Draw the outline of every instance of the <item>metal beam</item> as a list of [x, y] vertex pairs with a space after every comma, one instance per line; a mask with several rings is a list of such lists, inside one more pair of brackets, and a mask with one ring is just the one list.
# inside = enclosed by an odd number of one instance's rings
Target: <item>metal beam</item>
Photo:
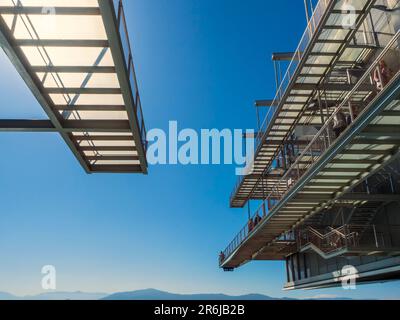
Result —
[[328, 57], [332, 57], [332, 58], [336, 56], [337, 54], [337, 52], [313, 52], [309, 53], [309, 56], [315, 56]]
[[50, 120], [11, 120], [13, 119], [8, 120], [0, 120], [0, 132], [57, 132], [57, 130], [54, 126]]
[[320, 68], [328, 68], [332, 65], [331, 64], [315, 63], [305, 63], [303, 67], [308, 68], [315, 68], [313, 67]]
[[70, 137], [75, 141], [122, 141], [134, 141], [134, 140], [133, 136], [127, 136], [123, 135], [119, 136], [118, 135], [106, 136], [107, 135], [101, 136], [81, 135], [74, 135]]
[[86, 147], [81, 147], [81, 150], [84, 151], [113, 151], [117, 152], [128, 151], [133, 151], [133, 152], [137, 151], [135, 147], [121, 146], [97, 146], [91, 147], [93, 146], [88, 146]]
[[339, 40], [325, 39], [319, 39], [315, 42], [317, 43], [330, 44], [342, 44], [343, 42], [343, 40]]
[[325, 169], [321, 170], [321, 173], [354, 173], [355, 168], [323, 168]]
[[140, 159], [141, 170], [144, 174], [148, 173], [146, 153], [142, 140], [138, 118], [136, 111], [138, 107], [135, 103], [131, 86], [127, 66], [127, 62], [125, 61], [124, 50], [118, 29], [116, 15], [114, 5], [112, 0], [98, 0], [99, 5], [105, 28], [109, 41], [111, 52], [114, 62], [125, 103], [134, 138], [137, 146]]
[[368, 138], [363, 138], [357, 137], [359, 138], [355, 138], [351, 143], [351, 145], [361, 145], [359, 144], [366, 145], [400, 145], [400, 139], [392, 139], [390, 138], [382, 140], [378, 139]]
[[390, 117], [400, 117], [400, 111], [394, 110], [386, 110], [384, 111], [383, 111], [381, 115], [387, 117], [385, 116]]
[[303, 73], [299, 75], [299, 77], [310, 78], [315, 78], [319, 79], [325, 76], [324, 74], [303, 74]]
[[357, 150], [354, 149], [350, 150], [345, 150], [340, 154], [345, 155], [383, 155], [387, 154], [387, 151], [385, 150], [373, 150], [363, 149]]
[[95, 94], [99, 95], [108, 94], [121, 94], [121, 89], [117, 88], [45, 88], [49, 95], [50, 94]]
[[379, 162], [379, 160], [360, 159], [353, 160], [347, 159], [335, 159], [331, 161], [330, 164], [335, 164], [354, 165], [360, 164], [365, 165], [371, 165], [375, 164]]
[[110, 46], [107, 40], [70, 40], [48, 39], [44, 40], [28, 39], [20, 39], [14, 41], [14, 46], [29, 47], [87, 47], [94, 47], [105, 48]]
[[[0, 10], [1, 14], [12, 15], [18, 15], [22, 14], [31, 15], [48, 15], [51, 13], [41, 6], [36, 7], [28, 6], [0, 6]], [[100, 15], [100, 11], [99, 8], [93, 7], [52, 7], [51, 14], [62, 15]]]
[[61, 122], [62, 126], [60, 130], [55, 127], [50, 120], [34, 120], [4, 119], [0, 121], [0, 132], [80, 132], [78, 131], [87, 132], [130, 132], [129, 122], [125, 120], [66, 120]]
[[377, 194], [357, 193], [349, 193], [340, 197], [339, 200], [358, 201], [369, 201], [373, 198], [373, 201], [377, 201], [388, 202], [386, 201], [393, 202], [400, 202], [400, 195], [394, 194]]
[[137, 156], [130, 155], [128, 156], [110, 155], [101, 155], [97, 156], [86, 156], [86, 159], [89, 161], [139, 161], [139, 157]]
[[64, 105], [56, 105], [55, 107], [54, 105], [54, 110], [61, 111], [109, 111], [111, 112], [116, 111], [114, 112], [126, 111], [126, 109], [124, 105], [70, 105], [72, 106]]
[[349, 28], [346, 26], [347, 27], [340, 25], [326, 25], [322, 28], [324, 29], [331, 30], [355, 30], [355, 28], [353, 29], [354, 28]]
[[324, 176], [317, 176], [312, 180], [347, 180], [345, 181], [354, 179], [354, 177], [353, 176], [339, 175], [332, 175], [328, 176], [326, 175]]
[[125, 133], [131, 132], [130, 127], [129, 121], [125, 120], [66, 120], [61, 123], [62, 125], [62, 131], [73, 132], [127, 132]]
[[297, 53], [293, 52], [284, 52], [282, 53], [273, 53], [272, 56], [272, 61], [292, 61], [293, 59], [298, 60], [298, 57], [294, 55]]
[[393, 140], [393, 138], [400, 139], [400, 125], [371, 125], [365, 129], [360, 135], [360, 136], [367, 137], [373, 137], [380, 138], [384, 136], [390, 136]]
[[258, 100], [255, 102], [255, 106], [258, 107], [266, 107], [277, 106], [279, 103], [279, 101], [271, 100]]
[[91, 165], [91, 170], [97, 173], [125, 173], [142, 173], [142, 169], [140, 165]]
[[[349, 11], [347, 10], [333, 9], [331, 12], [332, 14], [347, 15], [349, 14]], [[365, 13], [367, 11], [363, 10], [355, 10], [353, 11], [352, 9], [352, 14], [360, 15]]]
[[305, 201], [305, 200], [308, 201], [316, 202], [325, 201], [329, 199], [332, 199], [332, 196], [328, 194], [298, 194], [293, 200], [294, 202]]
[[[296, 90], [316, 90], [337, 91], [349, 91], [353, 90], [354, 86], [355, 85], [346, 84], [324, 83], [319, 84], [307, 83], [298, 83], [293, 85], [293, 89]], [[359, 91], [365, 91], [367, 92], [374, 91], [374, 86], [369, 84], [364, 84], [359, 86]]]
[[[309, 188], [317, 186], [322, 187], [334, 187], [336, 190], [338, 187], [342, 187], [348, 184], [347, 180], [346, 182], [309, 182], [311, 183], [307, 186], [305, 186], [305, 188]], [[332, 180], [334, 180], [333, 178]]]
[[44, 73], [115, 73], [116, 71], [114, 67], [91, 66], [34, 66], [30, 68], [33, 72]]

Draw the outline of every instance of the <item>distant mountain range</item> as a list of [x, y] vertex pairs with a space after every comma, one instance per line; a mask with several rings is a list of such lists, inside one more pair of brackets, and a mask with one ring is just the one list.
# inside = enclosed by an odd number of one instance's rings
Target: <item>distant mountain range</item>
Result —
[[[154, 289], [149, 289], [145, 290], [141, 290], [128, 292], [115, 293], [110, 295], [105, 293], [64, 292], [52, 292], [35, 295], [20, 297], [4, 292], [0, 292], [0, 300], [34, 300], [39, 301], [44, 300], [48, 301], [61, 300], [100, 300], [129, 301], [152, 300], [161, 300], [184, 301], [192, 300], [227, 301], [259, 301], [282, 300], [295, 300], [297, 299], [285, 298], [273, 298], [269, 296], [258, 294], [252, 294], [237, 296], [231, 296], [223, 294], [178, 294], [166, 292]], [[319, 296], [321, 297], [310, 298], [306, 300], [351, 300], [347, 298], [343, 298], [324, 296]]]
[[73, 292], [51, 292], [28, 296], [19, 297], [5, 292], [0, 292], [0, 300], [31, 300], [40, 301], [73, 300], [99, 300], [109, 295], [105, 293], [95, 293]]
[[222, 294], [193, 294], [189, 295], [177, 294], [161, 291], [153, 289], [148, 289], [146, 290], [141, 290], [137, 291], [116, 293], [109, 296], [103, 298], [102, 300], [173, 300], [177, 301], [192, 300], [210, 300], [214, 301], [219, 300], [228, 300], [232, 301], [237, 300], [242, 300], [251, 301], [256, 300], [260, 301], [275, 300], [274, 298], [267, 296], [259, 294], [253, 294], [238, 296], [230, 296]]
[[176, 294], [153, 289], [148, 289], [146, 290], [142, 290], [117, 293], [109, 295], [104, 293], [94, 293], [72, 292], [52, 292], [35, 295], [20, 297], [4, 292], [0, 292], [0, 300], [77, 300], [176, 300], [180, 301], [191, 300], [249, 300], [256, 300], [260, 301], [265, 300], [276, 300], [273, 298], [268, 296], [257, 294], [252, 294], [240, 296], [230, 296], [222, 294], [196, 294], [190, 295]]

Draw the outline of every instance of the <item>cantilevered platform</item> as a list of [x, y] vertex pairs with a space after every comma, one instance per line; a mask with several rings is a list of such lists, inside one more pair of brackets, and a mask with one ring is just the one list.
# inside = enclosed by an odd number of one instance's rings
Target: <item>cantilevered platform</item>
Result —
[[[400, 157], [400, 42], [399, 19], [387, 17], [392, 8], [384, 5], [387, 1], [361, 0], [345, 1], [355, 8], [355, 22], [350, 28], [344, 25], [349, 12], [343, 9], [344, 1], [332, 0], [320, 0], [274, 100], [263, 100], [256, 103], [257, 107], [270, 106], [263, 125], [259, 126], [258, 146], [252, 171], [246, 176], [240, 178], [231, 198], [231, 207], [242, 207], [251, 200], [262, 200], [261, 204], [238, 234], [220, 256], [220, 266], [226, 270], [232, 270], [252, 260], [285, 260], [300, 253], [296, 236], [304, 226], [333, 228], [333, 220], [324, 225], [319, 219], [328, 217], [331, 212], [338, 216], [334, 209], [349, 206], [361, 212], [350, 216], [356, 224], [362, 224], [365, 230], [378, 215], [374, 203], [385, 206], [400, 201], [399, 194], [372, 192], [361, 193], [357, 190], [369, 180], [380, 176], [390, 163]], [[386, 184], [393, 186], [393, 180], [386, 180]], [[345, 224], [342, 212], [341, 221]]]
[[0, 121], [0, 131], [57, 132], [61, 135], [84, 169], [88, 173], [147, 173], [146, 150], [146, 132], [129, 39], [122, 2], [107, 0], [59, 0], [55, 1], [37, 0], [0, 0], [0, 44], [48, 116], [46, 120], [11, 120], [4, 119]]
[[[292, 243], [283, 241], [287, 232], [303, 224], [305, 220], [309, 218], [326, 208], [344, 200], [348, 203], [372, 200], [400, 201], [399, 195], [364, 195], [349, 193], [355, 186], [381, 169], [383, 165], [399, 157], [400, 139], [400, 67], [398, 67], [396, 75], [386, 89], [377, 95], [343, 134], [324, 150], [318, 141], [325, 135], [324, 130], [329, 127], [330, 118], [318, 134], [281, 180], [287, 183], [286, 191], [282, 191], [277, 187], [267, 198], [279, 201], [267, 215], [263, 214], [265, 210], [265, 203], [258, 209], [258, 214], [264, 217], [257, 227], [250, 231], [247, 226], [243, 229], [228, 247], [224, 253], [225, 258], [221, 265], [226, 269], [236, 268], [251, 260], [274, 260], [283, 259], [288, 253], [285, 249]], [[397, 41], [400, 37], [399, 32], [391, 45], [399, 46]], [[343, 105], [351, 99], [352, 95], [343, 101]], [[357, 93], [357, 86], [354, 86], [353, 93]]]
[[[343, 98], [352, 88], [355, 80], [376, 51], [386, 44], [379, 43], [369, 33], [365, 38], [359, 31], [361, 26], [369, 19], [368, 15], [377, 1], [371, 0], [348, 1], [348, 5], [354, 5], [355, 25], [347, 28], [345, 22], [348, 17], [349, 12], [342, 9], [344, 2], [335, 0], [325, 0], [318, 3], [308, 27], [303, 36], [279, 88], [275, 99], [270, 103], [270, 107], [264, 121], [259, 127], [258, 145], [251, 173], [247, 176], [240, 177], [232, 193], [230, 201], [231, 207], [242, 208], [249, 200], [259, 199], [260, 191], [266, 183], [267, 177], [272, 167], [274, 159], [278, 158], [282, 147], [297, 126], [312, 124], [319, 127], [331, 112], [327, 112], [323, 117], [313, 109], [314, 99], [324, 99], [328, 104], [324, 111], [332, 111], [337, 101]], [[371, 84], [366, 83], [358, 93], [361, 99], [373, 89]]]

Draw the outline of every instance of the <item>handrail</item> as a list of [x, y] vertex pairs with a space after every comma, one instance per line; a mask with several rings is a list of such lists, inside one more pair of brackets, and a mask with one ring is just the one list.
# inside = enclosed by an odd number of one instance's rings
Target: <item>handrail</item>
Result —
[[[370, 77], [372, 72], [376, 69], [379, 63], [393, 47], [393, 45], [397, 44], [397, 51], [399, 45], [397, 41], [400, 37], [400, 29], [393, 37], [371, 65], [353, 88], [345, 97], [319, 131], [314, 137], [305, 149], [282, 178], [274, 185], [273, 189], [256, 211], [256, 213], [253, 218], [258, 214], [261, 209], [267, 207], [267, 201], [276, 198], [282, 199], [292, 188], [295, 184], [295, 182], [290, 185], [288, 182], [292, 175], [295, 169], [299, 177], [297, 181], [306, 173], [300, 174], [300, 162], [306, 155], [310, 154], [310, 151], [314, 145], [321, 137], [326, 135], [335, 117], [340, 111], [349, 101], [354, 94], [368, 77]], [[254, 229], [249, 232], [246, 232], [247, 224], [234, 239], [224, 252], [225, 257], [230, 256], [238, 247], [241, 244], [253, 233], [258, 229], [259, 225]], [[286, 183], [288, 187], [286, 191], [282, 194], [280, 193], [279, 188], [283, 183]], [[331, 145], [328, 145], [325, 150], [326, 151]], [[400, 70], [396, 70], [396, 74], [400, 72]], [[315, 158], [310, 161], [314, 162]], [[310, 168], [305, 168], [306, 170]]]
[[[346, 231], [349, 231], [349, 226], [345, 225], [339, 228], [338, 227], [337, 232], [331, 231], [325, 234], [322, 234], [313, 228], [309, 227], [304, 230], [298, 230], [298, 245], [300, 249], [310, 244], [312, 244], [322, 251], [328, 253], [336, 251], [342, 248], [347, 245], [347, 240], [352, 237], [352, 233]], [[337, 239], [332, 239], [332, 235], [337, 235], [340, 237]], [[309, 234], [318, 237], [316, 242]], [[331, 247], [332, 250], [328, 251], [326, 247]], [[338, 231], [342, 229], [345, 233]], [[341, 246], [338, 245], [341, 240]]]
[[[317, 249], [326, 254], [329, 254], [342, 249], [347, 248], [354, 250], [366, 249], [371, 250], [372, 248], [381, 249], [387, 249], [394, 248], [393, 243], [390, 238], [390, 232], [398, 231], [399, 226], [393, 225], [357, 225], [347, 224], [337, 229], [338, 230], [344, 230], [344, 232], [339, 239], [335, 239], [335, 242], [331, 242], [329, 233], [321, 237], [320, 236], [316, 242], [307, 232], [313, 231], [308, 228], [304, 230], [298, 230], [298, 245], [299, 249], [306, 248], [309, 244], [314, 245]], [[319, 242], [321, 241], [328, 241], [326, 242]]]
[[[329, 4], [333, 0], [319, 0], [308, 23], [305, 31], [294, 54], [292, 59], [278, 88], [271, 107], [269, 109], [262, 123], [256, 136], [257, 144], [257, 149], [262, 142], [263, 138], [268, 131], [268, 128], [278, 109], [278, 108], [272, 106], [280, 104], [282, 98], [294, 76], [303, 57], [305, 49], [307, 48], [320, 23], [324, 13]], [[239, 176], [233, 191], [231, 194], [231, 198], [233, 197], [245, 176]], [[290, 71], [294, 68], [293, 72]]]
[[123, 0], [114, 0], [114, 5], [118, 6], [117, 17], [117, 27], [121, 35], [121, 27], [125, 36], [126, 46], [122, 47], [128, 51], [123, 53], [128, 55], [124, 57], [129, 77], [129, 79], [134, 90], [133, 95], [135, 111], [137, 117], [140, 134], [141, 141], [146, 152], [147, 146], [147, 132], [144, 120], [143, 112], [141, 102], [135, 68], [133, 61], [133, 57], [132, 50], [127, 24], [125, 13], [124, 9]]
[[331, 228], [331, 231], [325, 235], [331, 236], [330, 235], [334, 234], [344, 237], [346, 236], [345, 233], [344, 233], [339, 230], [343, 230], [346, 231], [344, 226], [341, 227], [337, 229]]
[[324, 238], [324, 235], [313, 228], [312, 227], [308, 227], [308, 230], [315, 234], [317, 236], [322, 239]]
[[[336, 229], [332, 228], [331, 228], [332, 230], [325, 234], [320, 233], [319, 231], [311, 227], [309, 227], [306, 229], [318, 237], [322, 240], [330, 237], [333, 235], [337, 235], [343, 238], [345, 238], [348, 236], [345, 234], [346, 230], [346, 225]], [[342, 231], [344, 232], [341, 232]]]

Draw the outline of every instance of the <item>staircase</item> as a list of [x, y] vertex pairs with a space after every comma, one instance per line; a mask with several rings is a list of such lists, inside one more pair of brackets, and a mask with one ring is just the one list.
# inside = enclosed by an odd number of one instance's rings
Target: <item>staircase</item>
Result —
[[332, 228], [328, 233], [324, 234], [317, 230], [311, 227], [305, 229], [298, 232], [298, 237], [297, 241], [299, 248], [299, 252], [303, 252], [307, 251], [312, 250], [321, 256], [325, 259], [329, 259], [338, 256], [343, 255], [347, 251], [348, 245], [356, 242], [356, 233], [348, 232], [347, 227], [348, 226], [345, 226], [335, 229]]

